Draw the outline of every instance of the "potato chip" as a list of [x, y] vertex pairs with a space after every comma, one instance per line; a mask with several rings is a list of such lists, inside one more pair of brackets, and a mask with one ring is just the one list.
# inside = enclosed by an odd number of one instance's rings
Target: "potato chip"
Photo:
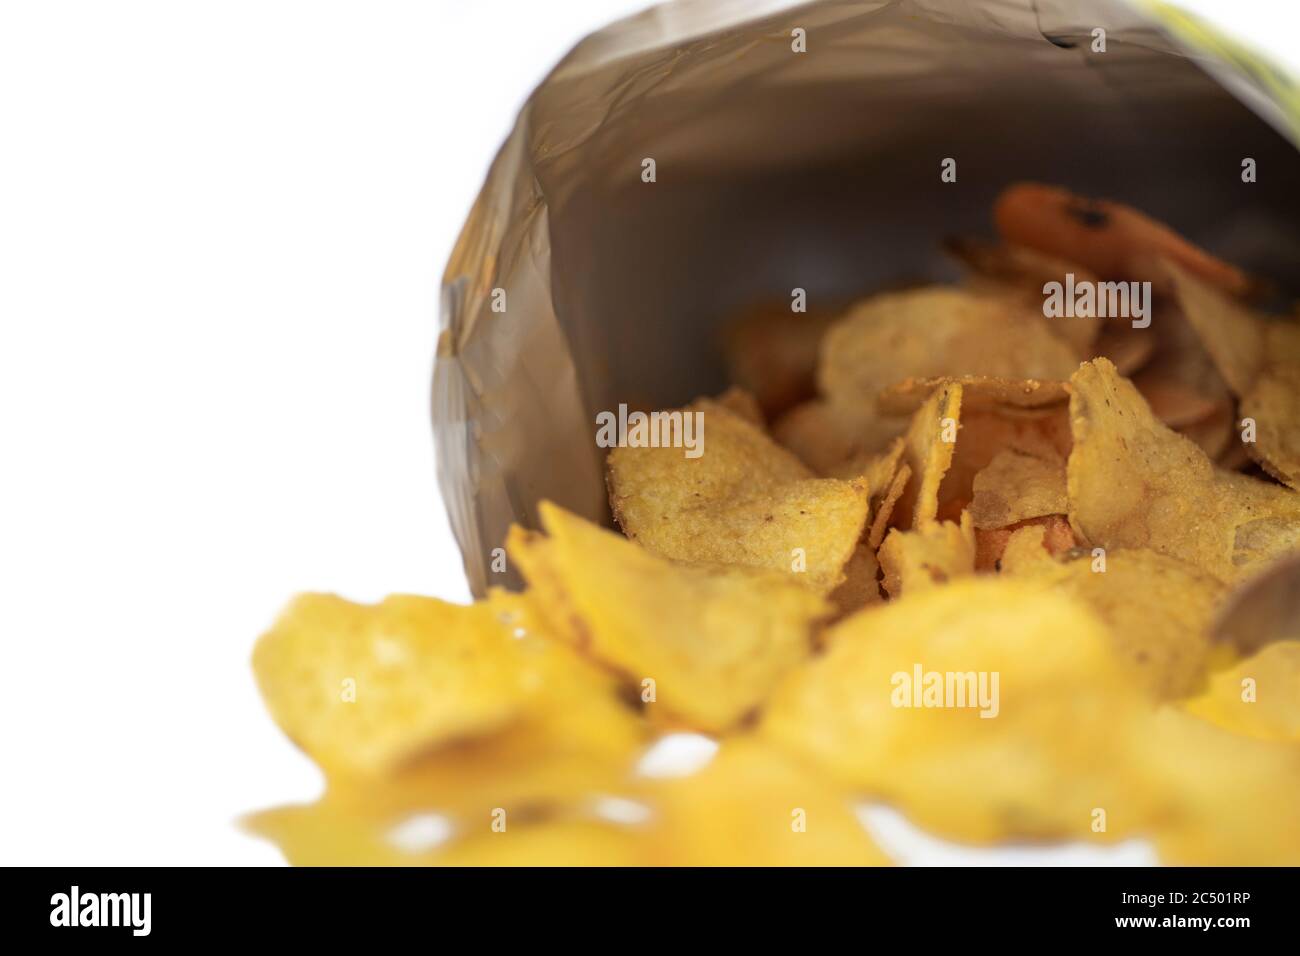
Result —
[[796, 406], [772, 424], [772, 437], [818, 475], [844, 477], [845, 473], [861, 469], [861, 462], [887, 449], [907, 427], [907, 418], [882, 415], [872, 404], [854, 401], [839, 403], [823, 399], [816, 399]]
[[861, 480], [817, 479], [789, 452], [774, 444], [760, 429], [713, 402], [703, 401], [687, 409], [704, 415], [705, 453], [694, 459], [675, 448], [615, 448], [608, 458], [611, 509], [627, 536], [655, 554], [682, 561], [762, 567], [787, 573], [798, 570], [797, 581], [824, 595], [838, 586], [865, 524], [869, 506], [867, 485]]
[[722, 336], [722, 349], [731, 381], [754, 394], [759, 405], [767, 415], [777, 415], [814, 395], [814, 376], [822, 336], [837, 316], [833, 313], [823, 311], [793, 312], [789, 301], [779, 301], [760, 305], [746, 311], [724, 326]]
[[660, 817], [651, 832], [655, 862], [674, 866], [874, 866], [890, 864], [857, 820], [847, 795], [815, 771], [775, 749], [748, 738], [725, 742], [710, 764], [690, 777], [665, 781], [647, 795]]
[[1066, 472], [1063, 461], [1047, 460], [1009, 449], [998, 453], [990, 463], [975, 476], [970, 511], [975, 527], [984, 529], [1006, 527], [1029, 518], [1067, 513]]
[[1266, 645], [1259, 652], [1236, 665], [1213, 676], [1205, 693], [1185, 704], [1186, 711], [1234, 733], [1266, 740], [1300, 742], [1300, 640], [1287, 640]]
[[895, 508], [895, 525], [903, 528], [918, 527], [934, 520], [937, 516], [940, 485], [951, 464], [958, 437], [963, 389], [959, 383], [944, 383], [938, 387], [914, 415], [905, 436], [903, 459], [911, 471], [911, 478]]
[[[1097, 278], [1082, 265], [1023, 246], [989, 243], [974, 238], [946, 240], [945, 248], [974, 271], [967, 284], [978, 291], [994, 294], [1011, 294], [1020, 296], [1036, 306], [1041, 306], [1044, 285], [1050, 282], [1064, 282], [1067, 274], [1072, 274], [1076, 282], [1095, 282]], [[1091, 355], [1089, 351], [1101, 329], [1102, 321], [1098, 316], [1079, 316], [1057, 326], [1057, 334], [1067, 341], [1080, 356]]]
[[1300, 324], [1290, 319], [1270, 319], [1233, 300], [1212, 285], [1171, 263], [1167, 263], [1182, 309], [1234, 394], [1239, 398], [1241, 419], [1254, 423], [1254, 440], [1245, 442], [1247, 453], [1272, 475], [1294, 488], [1300, 488]]
[[485, 605], [462, 607], [427, 598], [399, 595], [372, 606], [355, 604], [330, 595], [307, 594], [296, 599], [256, 646], [252, 665], [270, 713], [288, 736], [325, 769], [371, 773], [391, 769], [421, 752], [456, 739], [493, 733], [520, 716], [533, 693], [524, 661]]
[[892, 530], [885, 539], [877, 556], [884, 574], [883, 582], [886, 591], [893, 599], [901, 596], [905, 589], [909, 593], [943, 584], [955, 578], [974, 573], [976, 552], [975, 531], [967, 512], [959, 522], [929, 522], [909, 531]]
[[946, 517], [953, 517], [969, 506], [974, 497], [974, 480], [977, 474], [987, 468], [998, 455], [1004, 452], [1015, 452], [1048, 461], [1065, 462], [1071, 445], [1068, 405], [1063, 403], [1038, 409], [1022, 409], [1006, 406], [966, 408], [964, 391], [960, 430], [950, 465], [938, 492], [939, 511]]
[[1196, 691], [1204, 680], [1210, 654], [1212, 617], [1226, 589], [1216, 578], [1185, 563], [1149, 550], [1115, 550], [1096, 558], [1089, 553], [1065, 562], [1026, 560], [1026, 552], [1018, 545], [1010, 560], [1003, 562], [1002, 573], [1017, 575], [1063, 591], [1084, 602], [1109, 629], [1113, 654], [1134, 681], [1157, 699], [1178, 699]]
[[1218, 470], [1195, 444], [1160, 424], [1131, 383], [1119, 377], [1112, 363], [1102, 358], [1083, 365], [1071, 381], [1070, 411], [1075, 443], [1068, 462], [1069, 519], [1077, 534], [1088, 544], [1108, 548], [1148, 548], [1191, 563], [1226, 581], [1236, 580], [1260, 565], [1300, 546], [1300, 497], [1294, 491], [1243, 475]]
[[995, 565], [981, 570], [994, 570], [1013, 574], [1028, 570], [1032, 570], [1039, 564], [1052, 565], [1052, 556], [1046, 545], [1046, 530], [1041, 523], [1028, 522], [1012, 530], [1008, 529], [1008, 533]]
[[731, 387], [717, 397], [716, 402], [740, 418], [760, 428], [764, 427], [765, 423], [764, 414], [756, 397], [751, 393], [739, 387]]
[[884, 413], [898, 415], [914, 413], [939, 385], [952, 381], [962, 386], [964, 407], [968, 410], [981, 410], [1003, 408], [1039, 408], [1065, 402], [1069, 399], [1064, 381], [1015, 380], [985, 376], [955, 376], [946, 378], [909, 378], [889, 386], [880, 393], [877, 404]]
[[[817, 762], [847, 784], [896, 802], [919, 824], [947, 836], [974, 841], [1014, 838], [1070, 837], [1111, 840], [1134, 831], [1150, 817], [1150, 800], [1131, 786], [1124, 767], [1116, 765], [1117, 749], [1141, 705], [1114, 661], [1106, 629], [1083, 604], [1059, 592], [1004, 578], [961, 579], [851, 616], [829, 630], [826, 653], [793, 673], [772, 699], [761, 728], [766, 737]], [[1110, 808], [1106, 834], [1091, 831], [1096, 807]]]
[[942, 287], [931, 287], [907, 292], [878, 295], [862, 301], [828, 331], [823, 341], [817, 383], [822, 394], [839, 403], [858, 402], [871, 406], [886, 386], [905, 379], [970, 375], [1009, 379], [1065, 380], [1078, 364], [1078, 357], [1067, 344], [1053, 334], [1041, 312], [1017, 300]]
[[1011, 185], [999, 196], [994, 205], [994, 219], [999, 232], [1006, 241], [1079, 262], [1103, 279], [1151, 280], [1158, 259], [1169, 259], [1227, 292], [1241, 294], [1251, 286], [1245, 273], [1195, 246], [1164, 225], [1121, 203], [1078, 196], [1063, 188], [1028, 182]]
[[872, 549], [879, 548], [889, 529], [889, 525], [898, 502], [911, 481], [912, 471], [909, 465], [901, 464], [890, 483], [889, 487], [876, 508], [867, 536], [867, 544]]
[[811, 651], [811, 626], [831, 608], [797, 581], [797, 574], [738, 567], [688, 567], [674, 564], [543, 501], [539, 511], [549, 536], [547, 549], [512, 553], [531, 582], [539, 564], [549, 565], [548, 579], [559, 580], [567, 598], [552, 624], [558, 629], [570, 628], [572, 640], [592, 656], [621, 673], [644, 696], [652, 690], [655, 703], [695, 728], [715, 732], [733, 727], [763, 701], [782, 675]]

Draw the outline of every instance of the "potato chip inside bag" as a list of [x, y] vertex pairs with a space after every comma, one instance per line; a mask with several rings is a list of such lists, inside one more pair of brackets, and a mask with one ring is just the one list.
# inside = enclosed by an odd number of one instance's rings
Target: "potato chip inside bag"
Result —
[[1227, 296], [1213, 285], [1172, 263], [1165, 264], [1185, 316], [1197, 332], [1228, 385], [1240, 401], [1241, 437], [1248, 454], [1272, 475], [1293, 488], [1300, 488], [1300, 324], [1289, 318], [1269, 319]]
[[[853, 615], [833, 627], [827, 635], [828, 651], [791, 674], [768, 706], [761, 729], [768, 738], [816, 762], [847, 785], [897, 803], [916, 823], [938, 834], [978, 842], [1009, 838], [1067, 838], [1113, 840], [1146, 824], [1153, 801], [1130, 783], [1120, 743], [1146, 707], [1116, 664], [1105, 625], [1075, 598], [1028, 583], [994, 577], [960, 579]], [[1106, 832], [1093, 831], [1096, 808], [1107, 808]]]
[[877, 400], [878, 407], [888, 415], [912, 415], [940, 385], [954, 383], [962, 386], [964, 410], [968, 411], [996, 409], [1036, 409], [1067, 402], [1068, 394], [1064, 381], [1046, 381], [1034, 379], [1022, 379], [1016, 380], [978, 375], [962, 375], [937, 378], [909, 378], [895, 383], [882, 390]]
[[936, 519], [939, 505], [939, 488], [951, 464], [958, 439], [963, 391], [960, 383], [945, 383], [939, 385], [913, 416], [904, 437], [903, 460], [910, 469], [911, 478], [894, 508], [893, 524], [904, 529], [922, 526]]
[[813, 472], [820, 476], [850, 477], [861, 473], [862, 463], [891, 447], [894, 440], [904, 432], [908, 422], [906, 416], [893, 416], [881, 413], [873, 403], [854, 400], [839, 402], [818, 398], [797, 405], [773, 422], [771, 430], [774, 440], [793, 454]]
[[1009, 379], [1066, 380], [1079, 361], [1068, 343], [1055, 336], [1041, 312], [1018, 300], [938, 286], [874, 296], [860, 302], [824, 335], [817, 381], [821, 394], [834, 402], [872, 405], [887, 386], [906, 379], [973, 375]]
[[540, 511], [548, 536], [545, 549], [520, 549], [517, 536], [510, 541], [511, 553], [530, 582], [544, 566], [544, 579], [560, 582], [565, 601], [555, 612], [551, 623], [591, 656], [619, 672], [650, 706], [659, 706], [697, 729], [716, 732], [733, 727], [763, 702], [782, 675], [810, 654], [812, 625], [831, 611], [830, 605], [797, 581], [798, 573], [725, 566], [685, 566], [667, 560], [545, 502]]
[[684, 410], [702, 420], [703, 453], [691, 459], [678, 447], [618, 447], [608, 457], [608, 479], [612, 511], [626, 535], [654, 554], [680, 561], [765, 568], [793, 575], [796, 581], [823, 595], [838, 587], [864, 527], [869, 509], [868, 490], [863, 480], [817, 479], [794, 455], [778, 446], [758, 427], [707, 399]]
[[1067, 404], [1063, 402], [1039, 408], [1019, 408], [1003, 405], [984, 407], [966, 405], [964, 389], [961, 427], [951, 461], [938, 493], [939, 513], [947, 517], [954, 516], [974, 502], [974, 479], [1002, 453], [1013, 452], [1049, 462], [1065, 463], [1072, 445]]
[[[1072, 275], [1076, 284], [1096, 282], [1096, 276], [1077, 263], [1024, 246], [989, 243], [978, 239], [964, 238], [945, 241], [945, 248], [972, 270], [966, 284], [977, 291], [989, 294], [1019, 296], [1037, 308], [1043, 301], [1043, 286], [1050, 282], [1064, 282], [1067, 275]], [[1092, 357], [1091, 348], [1101, 330], [1103, 320], [1098, 316], [1077, 316], [1057, 327], [1057, 333], [1071, 345], [1080, 357]]]
[[763, 411], [755, 395], [742, 388], [733, 386], [716, 398], [716, 403], [741, 418], [760, 428], [765, 427], [765, 419]]
[[892, 598], [944, 584], [952, 580], [975, 572], [976, 548], [975, 531], [969, 513], [964, 513], [959, 523], [946, 521], [930, 522], [908, 531], [892, 530], [880, 548], [878, 557], [883, 573], [883, 586]]
[[1119, 376], [1110, 361], [1100, 359], [1084, 364], [1071, 380], [1070, 414], [1074, 442], [1067, 469], [1071, 525], [1087, 545], [1111, 548], [1148, 548], [1192, 564], [1225, 581], [1237, 580], [1269, 560], [1300, 547], [1300, 498], [1295, 491], [1244, 475], [1218, 470], [1197, 445], [1159, 423], [1133, 384]]
[[1300, 743], [1300, 641], [1288, 640], [1268, 644], [1252, 656], [1212, 676], [1205, 693], [1185, 703], [1186, 711], [1234, 733], [1258, 739]]
[[1008, 449], [999, 452], [987, 466], [976, 474], [973, 483], [973, 496], [970, 511], [975, 527], [985, 529], [1006, 527], [1026, 519], [1067, 512], [1066, 470], [1064, 462], [1058, 459], [1044, 459]]
[[867, 535], [867, 546], [873, 549], [878, 549], [889, 530], [894, 511], [911, 481], [912, 471], [909, 465], [902, 463], [898, 467], [884, 494], [875, 508]]

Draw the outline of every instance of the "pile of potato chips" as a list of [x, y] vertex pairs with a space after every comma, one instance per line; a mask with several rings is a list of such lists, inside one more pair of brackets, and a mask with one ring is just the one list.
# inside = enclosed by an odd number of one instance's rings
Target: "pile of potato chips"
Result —
[[[1300, 570], [1300, 319], [1261, 311], [1269, 287], [1132, 209], [1032, 183], [1007, 188], [993, 210], [1001, 241], [948, 244], [969, 275], [960, 285], [907, 288], [869, 296], [838, 316], [755, 309], [728, 326], [723, 343], [737, 388], [689, 406], [704, 417], [703, 455], [672, 447], [618, 447], [607, 456], [610, 505], [623, 536], [543, 502], [540, 530], [513, 529], [506, 551], [529, 585], [522, 594], [498, 590], [468, 608], [405, 595], [369, 607], [322, 595], [301, 596], [256, 646], [254, 669], [272, 716], [326, 772], [326, 794], [314, 804], [261, 812], [247, 822], [299, 864], [887, 865], [861, 821], [862, 807], [887, 802], [933, 835], [970, 844], [1148, 841], [1169, 864], [1300, 864], [1300, 620], [1286, 604]], [[1047, 287], [1069, 277], [1069, 286], [1114, 295], [1118, 283], [1150, 283], [1150, 315], [1046, 314]]]

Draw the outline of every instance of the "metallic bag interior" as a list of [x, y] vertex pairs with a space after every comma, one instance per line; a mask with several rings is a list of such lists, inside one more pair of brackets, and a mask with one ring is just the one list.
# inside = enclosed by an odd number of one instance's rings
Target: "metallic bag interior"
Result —
[[[1300, 162], [1293, 120], [1253, 73], [1122, 3], [1054, 0], [914, 0], [789, 3], [684, 0], [616, 23], [584, 39], [532, 94], [490, 170], [445, 271], [432, 403], [440, 486], [474, 594], [511, 579], [488, 570], [511, 522], [536, 526], [536, 503], [549, 498], [587, 518], [608, 519], [602, 451], [595, 444], [595, 414], [603, 410], [676, 406], [725, 386], [717, 335], [720, 322], [750, 303], [806, 289], [810, 300], [843, 300], [897, 279], [945, 280], [957, 275], [939, 244], [945, 235], [990, 235], [989, 205], [1006, 183], [1027, 178], [1132, 203], [1216, 253], [1297, 291], [1286, 265], [1300, 258]], [[1256, 159], [1258, 182], [1242, 183], [1241, 162]], [[941, 182], [940, 163], [957, 160], [957, 182]], [[645, 158], [655, 159], [655, 182], [641, 179]], [[791, 49], [795, 29], [804, 30], [806, 53]], [[1093, 51], [1096, 28], [1105, 29], [1106, 52]]]

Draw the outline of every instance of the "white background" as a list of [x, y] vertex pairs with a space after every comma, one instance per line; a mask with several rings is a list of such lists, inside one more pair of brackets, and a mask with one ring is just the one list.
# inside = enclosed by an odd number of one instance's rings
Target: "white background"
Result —
[[[428, 401], [440, 273], [490, 160], [529, 90], [579, 37], [643, 2], [349, 2], [266, 0], [0, 3], [0, 680], [0, 864], [276, 864], [280, 854], [234, 828], [241, 812], [316, 795], [321, 778], [268, 720], [247, 667], [252, 642], [296, 590], [331, 590], [361, 601], [404, 590], [460, 600], [469, 596], [435, 485]], [[1295, 25], [1279, 22], [1283, 0], [1187, 2], [1295, 65]]]

